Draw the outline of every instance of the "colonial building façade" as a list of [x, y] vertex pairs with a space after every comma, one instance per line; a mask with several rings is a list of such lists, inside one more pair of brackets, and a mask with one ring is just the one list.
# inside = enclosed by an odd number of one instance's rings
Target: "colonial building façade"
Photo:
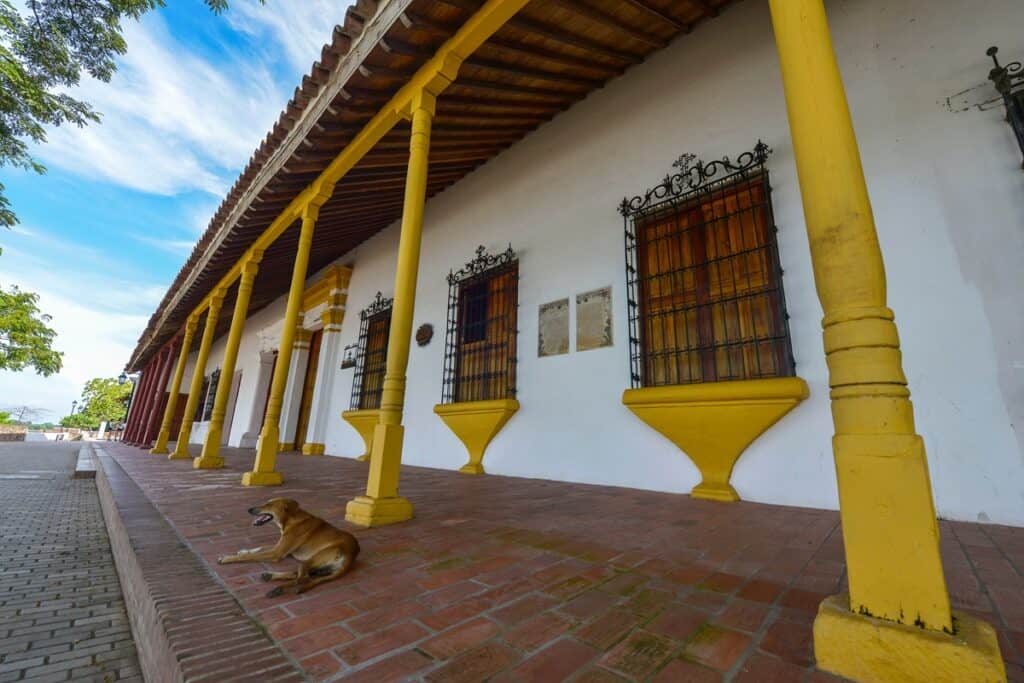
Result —
[[396, 0], [356, 3], [229, 195], [151, 320], [128, 365], [142, 373], [125, 438], [201, 468], [219, 468], [221, 445], [256, 448], [246, 485], [275, 485], [289, 475], [275, 460], [281, 450], [368, 459], [366, 495], [349, 502], [348, 520], [365, 526], [403, 521], [416, 503], [400, 496], [399, 464], [653, 489], [700, 497], [841, 509], [852, 593], [823, 605], [815, 640], [819, 666], [854, 677], [866, 676], [843, 645], [866, 628], [855, 612], [894, 624], [882, 637], [941, 661], [947, 648], [966, 648], [965, 666], [992, 667], [990, 632], [964, 615], [960, 641], [923, 641], [897, 626], [918, 623], [936, 633], [952, 629], [934, 517], [1024, 525], [1022, 261], [1024, 96], [1018, 94], [1024, 8], [1013, 2], [829, 1], [830, 32], [821, 0], [665, 1]]

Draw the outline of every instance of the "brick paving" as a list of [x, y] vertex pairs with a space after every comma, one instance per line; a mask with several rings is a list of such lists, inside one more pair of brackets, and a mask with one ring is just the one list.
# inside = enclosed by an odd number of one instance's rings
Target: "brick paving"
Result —
[[[107, 448], [188, 543], [313, 680], [362, 681], [648, 681], [799, 681], [805, 683], [839, 680], [813, 668], [811, 625], [820, 599], [845, 588], [842, 542], [836, 512], [747, 503], [721, 504], [670, 494], [494, 476], [474, 477], [423, 468], [403, 467], [402, 491], [416, 506], [416, 520], [381, 529], [355, 530], [363, 550], [351, 574], [300, 596], [264, 597], [269, 586], [258, 578], [269, 564], [215, 565], [217, 555], [275, 541], [276, 529], [251, 527], [246, 508], [272, 496], [286, 496], [345, 529], [344, 504], [365, 487], [366, 464], [346, 459], [283, 454], [278, 460], [286, 485], [272, 489], [240, 487], [238, 480], [252, 462], [252, 452], [227, 448], [225, 471], [194, 471], [188, 462], [168, 461], [119, 444]], [[1011, 682], [1024, 679], [1024, 528], [941, 522], [944, 564], [954, 605], [997, 626]]]
[[72, 469], [81, 443], [0, 443], [0, 500], [4, 505], [0, 524], [0, 681], [142, 681], [137, 658], [94, 481], [72, 478]]
[[200, 559], [189, 550], [181, 538], [126, 473], [100, 449], [101, 466], [97, 479], [100, 498], [111, 534], [113, 552], [123, 584], [133, 631], [144, 645], [139, 654], [143, 673], [154, 680], [201, 682], [205, 681], [249, 683], [255, 681], [294, 682], [304, 680], [303, 673], [266, 632], [265, 628], [248, 614], [226, 588], [216, 580]]

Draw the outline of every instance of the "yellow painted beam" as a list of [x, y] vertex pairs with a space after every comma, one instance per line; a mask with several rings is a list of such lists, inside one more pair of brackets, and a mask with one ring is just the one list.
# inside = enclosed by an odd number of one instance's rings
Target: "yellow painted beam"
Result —
[[403, 521], [413, 517], [412, 504], [398, 493], [399, 474], [404, 439], [403, 414], [407, 369], [413, 322], [428, 168], [431, 129], [435, 101], [432, 95], [419, 98], [413, 117], [407, 175], [388, 346], [380, 409], [372, 440], [366, 493], [350, 501], [346, 508], [346, 520], [364, 526], [377, 526]]
[[952, 615], [939, 549], [939, 538], [924, 442], [916, 431], [893, 311], [888, 308], [884, 265], [847, 99], [832, 44], [823, 0], [769, 0], [775, 33], [817, 291], [824, 312], [823, 331], [835, 432], [833, 441], [842, 528], [849, 581], [849, 595], [830, 598], [821, 606], [813, 631], [818, 667], [856, 680], [929, 681], [1006, 680], [993, 628], [965, 614]]
[[177, 363], [169, 392], [168, 400], [159, 433], [155, 444], [149, 453], [160, 455], [168, 455], [168, 444], [174, 415], [179, 398], [179, 394], [190, 349], [198, 324], [198, 319], [193, 315], [187, 320]]
[[191, 457], [188, 450], [190, 436], [195, 412], [199, 404], [199, 394], [202, 387], [206, 364], [212, 343], [219, 314], [226, 293], [225, 289], [216, 289], [206, 313], [206, 319], [190, 387], [189, 393], [176, 445], [175, 451], [169, 455], [169, 459], [183, 459]]
[[283, 481], [281, 474], [276, 471], [276, 457], [280, 447], [279, 438], [279, 423], [292, 352], [295, 341], [309, 258], [318, 209], [312, 206], [305, 209], [294, 263], [291, 283], [275, 368], [263, 423], [257, 446], [253, 469], [243, 475], [242, 483], [247, 486], [279, 485]]
[[230, 327], [221, 368], [221, 379], [217, 387], [209, 425], [201, 455], [192, 462], [195, 469], [218, 469], [223, 467], [224, 460], [219, 456], [227, 405], [232, 385], [239, 347], [249, 306], [250, 299], [259, 265], [261, 254], [255, 254], [245, 263], [239, 283]]

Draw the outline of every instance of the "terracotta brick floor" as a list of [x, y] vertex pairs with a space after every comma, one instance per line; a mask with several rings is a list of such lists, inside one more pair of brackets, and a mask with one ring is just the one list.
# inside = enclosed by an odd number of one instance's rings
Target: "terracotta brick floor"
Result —
[[[590, 681], [838, 681], [813, 668], [811, 624], [820, 599], [845, 587], [842, 544], [836, 512], [745, 503], [719, 504], [669, 494], [493, 476], [475, 477], [422, 468], [403, 467], [401, 490], [414, 504], [417, 518], [404, 524], [356, 532], [363, 551], [350, 575], [301, 595], [266, 599], [261, 564], [215, 565], [217, 555], [276, 541], [276, 529], [251, 527], [246, 508], [272, 496], [294, 497], [307, 509], [344, 528], [344, 503], [364, 490], [366, 465], [349, 459], [283, 454], [278, 460], [286, 485], [275, 489], [241, 487], [238, 481], [251, 462], [252, 451], [227, 450], [225, 471], [194, 471], [189, 463], [151, 456], [131, 447], [114, 444], [106, 447], [188, 542], [313, 679], [357, 681]], [[1024, 528], [942, 522], [943, 554], [953, 604], [998, 626], [1010, 681], [1024, 681]]]

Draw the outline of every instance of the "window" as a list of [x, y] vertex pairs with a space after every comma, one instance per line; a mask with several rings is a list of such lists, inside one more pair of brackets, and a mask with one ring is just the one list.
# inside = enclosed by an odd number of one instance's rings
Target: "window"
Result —
[[463, 268], [449, 274], [449, 307], [446, 331], [446, 349], [442, 396], [442, 403], [494, 400], [515, 397], [516, 390], [518, 262], [512, 247], [498, 255], [487, 254], [482, 245], [477, 250], [476, 257]]
[[643, 387], [786, 376], [795, 374], [792, 357], [770, 197], [769, 175], [764, 163], [770, 150], [760, 142], [753, 152], [744, 153], [735, 163], [725, 159], [704, 164], [687, 155], [675, 164], [681, 171], [644, 195], [622, 203], [621, 212], [625, 216], [632, 386]]
[[206, 399], [210, 383], [210, 378], [204, 376], [202, 385], [199, 393], [193, 420], [199, 422], [203, 421], [203, 416], [205, 411]]
[[379, 291], [374, 302], [361, 312], [361, 320], [357, 362], [353, 382], [350, 409], [355, 410], [380, 409], [385, 371], [393, 300], [384, 298]]
[[211, 419], [215, 399], [220, 376], [220, 369], [213, 371], [210, 377], [204, 384], [204, 393], [200, 395], [204, 397], [202, 403], [199, 421], [207, 421]]

